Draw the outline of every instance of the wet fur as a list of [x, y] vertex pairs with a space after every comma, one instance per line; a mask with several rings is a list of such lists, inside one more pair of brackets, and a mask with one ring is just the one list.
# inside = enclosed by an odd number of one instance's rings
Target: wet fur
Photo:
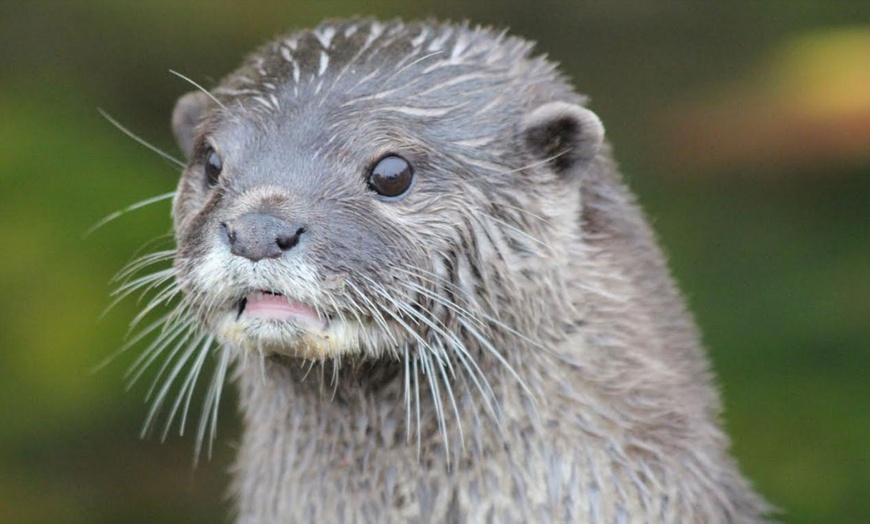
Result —
[[[127, 291], [156, 286], [160, 300], [183, 292], [179, 308], [149, 328], [162, 332], [136, 370], [170, 351], [168, 376], [195, 379], [215, 337], [222, 343], [198, 442], [214, 423], [221, 381], [233, 361], [245, 428], [233, 477], [239, 522], [550, 522], [739, 522], [760, 520], [768, 508], [739, 474], [718, 421], [720, 405], [698, 337], [644, 218], [618, 174], [598, 120], [547, 60], [532, 57], [529, 42], [463, 26], [350, 21], [288, 36], [262, 48], [210, 93], [195, 92], [180, 99], [172, 122], [189, 162], [173, 205], [178, 249], [140, 262], [133, 270], [174, 255], [174, 269], [128, 284]], [[288, 260], [256, 266], [228, 255], [215, 230], [220, 220], [261, 209], [315, 226], [303, 251]], [[289, 330], [233, 331], [229, 307], [252, 288], [272, 289], [307, 302], [346, 328], [335, 345]], [[389, 151], [400, 151], [417, 168], [416, 186], [399, 202], [378, 202], [363, 184], [367, 164]], [[221, 181], [213, 188], [204, 187], [198, 149], [206, 136], [216, 137], [226, 158]], [[185, 380], [168, 420], [190, 404]], [[171, 396], [162, 386], [153, 415]], [[269, 340], [290, 340], [283, 348]], [[328, 349], [331, 357], [310, 357]]]

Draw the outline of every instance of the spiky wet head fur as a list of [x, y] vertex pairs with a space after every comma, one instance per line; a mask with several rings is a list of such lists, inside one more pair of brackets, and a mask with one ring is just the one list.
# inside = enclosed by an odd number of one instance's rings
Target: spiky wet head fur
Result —
[[[406, 521], [455, 519], [613, 521], [618, 519], [708, 521], [755, 518], [762, 508], [726, 454], [727, 440], [717, 427], [718, 402], [697, 339], [650, 234], [609, 159], [600, 121], [546, 59], [531, 57], [529, 42], [465, 26], [351, 21], [293, 34], [263, 47], [211, 92], [195, 92], [180, 99], [172, 119], [176, 136], [189, 161], [175, 199], [176, 279], [184, 294], [181, 317], [195, 318], [206, 336], [214, 335], [238, 366], [245, 426], [235, 485], [242, 521]], [[276, 220], [290, 229], [293, 238], [269, 256], [240, 256], [233, 223], [249, 219], [248, 233], [259, 235]], [[374, 167], [389, 155], [403, 158], [414, 172], [410, 187], [398, 197], [379, 195], [370, 181]], [[246, 317], [247, 300], [265, 295], [284, 297], [303, 312], [292, 322]]]

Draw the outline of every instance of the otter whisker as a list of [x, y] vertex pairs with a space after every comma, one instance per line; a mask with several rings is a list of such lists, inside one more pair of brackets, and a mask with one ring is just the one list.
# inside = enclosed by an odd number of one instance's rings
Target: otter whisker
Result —
[[[485, 324], [476, 318], [479, 313], [471, 311], [467, 308], [461, 306], [450, 301], [430, 290], [411, 281], [401, 283], [409, 289], [422, 295], [426, 298], [434, 302], [455, 314], [463, 316], [469, 320], [477, 323], [480, 327], [485, 328]], [[458, 292], [458, 290], [453, 290], [455, 298], [460, 299], [465, 299]], [[428, 281], [434, 284], [434, 281]]]
[[[472, 321], [476, 320], [480, 308], [477, 303], [471, 301], [476, 295], [470, 294], [456, 283], [449, 280], [443, 276], [422, 268], [414, 267], [396, 269], [410, 276], [412, 280], [404, 281], [400, 284], [434, 302], [439, 306], [443, 307], [447, 312], [468, 317]], [[438, 254], [448, 266], [453, 267], [450, 255], [439, 251]], [[431, 289], [417, 283], [414, 280], [431, 285]], [[448, 296], [443, 296], [436, 291], [437, 288], [443, 290]], [[484, 323], [479, 324], [485, 328]]]
[[111, 296], [123, 298], [147, 285], [156, 281], [159, 284], [174, 277], [176, 272], [174, 268], [171, 267], [166, 269], [153, 272], [131, 280], [126, 281], [112, 292]]
[[172, 299], [181, 293], [181, 288], [177, 284], [172, 282], [167, 284], [165, 288], [161, 290], [155, 295], [149, 301], [133, 319], [129, 324], [128, 333], [135, 329], [144, 318], [152, 311], [163, 304], [169, 303]]
[[[158, 275], [166, 275], [168, 271], [172, 271], [172, 266], [167, 267], [154, 271], [149, 271], [145, 276], [133, 278], [138, 274], [150, 266], [160, 264], [171, 261], [177, 251], [169, 250], [144, 255], [134, 259], [126, 265], [112, 278], [111, 283], [119, 285], [111, 294], [111, 296], [116, 296], [125, 292], [130, 287], [135, 287], [134, 282], [141, 282], [146, 280], [151, 276], [159, 279]], [[109, 311], [120, 300], [116, 299], [105, 311]], [[142, 297], [150, 291], [151, 285], [142, 293]]]
[[199, 84], [188, 77], [176, 71], [170, 69], [169, 72], [187, 82], [209, 97], [212, 100], [220, 107], [225, 110], [227, 110], [226, 106], [221, 102], [210, 92]]
[[165, 250], [147, 254], [134, 259], [122, 268], [111, 280], [112, 283], [126, 281], [130, 276], [151, 265], [166, 261], [172, 260], [177, 252], [176, 248], [169, 250]]
[[341, 365], [340, 354], [335, 360], [332, 370], [331, 382], [333, 389], [331, 400], [335, 401], [334, 400], [337, 394], [339, 383], [340, 374], [339, 373]]
[[438, 386], [438, 381], [433, 368], [432, 357], [432, 353], [425, 351], [419, 351], [418, 357], [422, 365], [422, 369], [423, 375], [427, 378], [432, 399], [436, 414], [437, 424], [445, 446], [445, 455], [449, 458], [449, 441], [446, 423], [441, 397]]
[[494, 202], [493, 206], [498, 207], [506, 208], [519, 213], [524, 216], [527, 216], [538, 220], [547, 226], [551, 226], [551, 220], [538, 214], [532, 212], [528, 210], [518, 206], [511, 205], [505, 202], [500, 202], [496, 204]]
[[[143, 139], [121, 124], [102, 109], [97, 109], [101, 116], [111, 123], [115, 127], [123, 133], [135, 141], [158, 155], [168, 161], [183, 169], [185, 167], [185, 163], [177, 159], [171, 155], [165, 152]], [[145, 205], [154, 202], [172, 197], [174, 192], [145, 200]], [[112, 219], [102, 222], [101, 226]], [[90, 233], [95, 228], [91, 228]]]
[[[306, 382], [307, 378], [315, 366], [318, 362], [317, 360], [300, 360], [299, 365], [300, 368], [306, 368], [304, 373], [299, 382]], [[323, 380], [321, 372], [321, 384]]]
[[402, 361], [404, 369], [404, 386], [403, 390], [406, 413], [406, 442], [410, 442], [411, 434], [411, 392], [410, 361], [411, 357], [409, 354], [408, 344], [403, 344]]
[[[130, 342], [126, 347], [130, 347], [132, 344], [137, 342], [156, 329], [161, 328], [162, 330], [158, 337], [150, 343], [148, 347], [143, 351], [139, 355], [133, 363], [124, 374], [124, 378], [127, 382], [127, 389], [131, 388], [138, 380], [144, 372], [172, 341], [179, 337], [185, 329], [189, 329], [191, 326], [185, 323], [177, 324], [171, 324], [173, 329], [167, 329], [166, 322], [162, 318], [170, 318], [171, 312], [145, 329]], [[183, 343], [183, 339], [178, 343]]]
[[175, 194], [175, 190], [171, 192], [165, 193], [133, 203], [123, 208], [110, 213], [90, 227], [82, 234], [81, 238], [85, 239], [98, 230], [107, 224], [128, 213], [154, 203], [173, 198]]
[[[428, 346], [428, 344], [417, 331], [405, 322], [401, 316], [388, 309], [386, 311], [390, 318], [404, 328], [405, 332], [423, 346]], [[372, 287], [374, 291], [387, 301], [390, 304], [400, 309], [402, 308], [402, 304], [393, 297], [387, 292], [382, 289], [368, 277], [363, 276]], [[412, 319], [416, 323], [420, 324], [416, 319]]]
[[[417, 315], [432, 329], [440, 336], [444, 338], [454, 350], [453, 355], [468, 373], [484, 400], [488, 409], [496, 422], [500, 420], [499, 411], [492, 402], [495, 396], [487, 378], [471, 356], [458, 336], [449, 331], [444, 327], [440, 327], [431, 320], [427, 319], [412, 308], [406, 308], [407, 313]], [[428, 298], [436, 298], [427, 289], [416, 286]], [[456, 376], [448, 357], [447, 363], [452, 373]], [[445, 348], [441, 345], [441, 353], [447, 355]], [[413, 283], [404, 283], [408, 286]], [[470, 318], [472, 322], [477, 319]], [[467, 318], [463, 313], [462, 318]]]
[[[445, 299], [421, 286], [418, 286], [412, 282], [405, 282], [405, 285], [414, 286], [414, 289], [422, 293], [429, 293], [429, 298], [450, 309], [458, 314], [467, 322], [471, 322], [483, 329], [488, 329], [488, 327], [481, 319], [495, 326], [499, 329], [503, 329], [538, 349], [546, 351], [551, 351], [548, 347], [518, 331], [503, 321], [481, 310], [470, 311], [446, 300]], [[429, 275], [443, 285], [451, 289], [456, 299], [464, 299], [462, 290], [458, 288], [451, 282], [445, 279], [441, 276], [419, 268], [415, 271]], [[409, 275], [413, 275], [413, 272], [408, 272]]]
[[523, 171], [528, 170], [547, 165], [561, 157], [571, 152], [571, 149], [565, 149], [555, 154], [532, 163], [524, 165], [524, 166], [506, 171], [502, 171], [497, 173], [498, 176], [502, 176], [509, 175]]
[[498, 327], [517, 337], [522, 341], [532, 345], [532, 347], [541, 350], [548, 352], [552, 352], [552, 348], [550, 348], [520, 332], [496, 318], [484, 313], [481, 313], [481, 317], [486, 321], [498, 326]]
[[[211, 347], [214, 341], [214, 336], [210, 336], [203, 344], [200, 357], [197, 363], [196, 373], [197, 377], [201, 373], [202, 363], [207, 355], [211, 352]], [[182, 418], [179, 425], [181, 435], [185, 427], [188, 413], [192, 398], [193, 387], [191, 386], [186, 397]], [[229, 349], [221, 348], [222, 358], [229, 353]], [[215, 372], [217, 372], [219, 368], [226, 365], [222, 360], [218, 362], [218, 367]], [[197, 434], [197, 441], [201, 440], [200, 432], [198, 429]], [[195, 454], [195, 463], [198, 456], [198, 450]], [[218, 382], [223, 383], [223, 378], [220, 378]], [[201, 412], [200, 417], [205, 415]], [[213, 377], [213, 381], [217, 379]]]
[[[448, 332], [441, 326], [435, 323], [435, 320], [427, 317], [410, 306], [415, 305], [422, 308], [422, 305], [413, 301], [409, 304], [394, 299], [393, 303], [398, 309], [415, 320], [417, 325], [423, 325], [427, 327], [439, 336], [451, 339], [456, 336]], [[379, 285], [372, 286], [376, 292], [383, 297], [390, 299], [390, 293]]]
[[104, 359], [90, 371], [96, 373], [113, 361], [120, 355], [128, 350], [150, 333], [161, 327], [166, 320], [171, 315], [167, 313], [144, 329], [131, 339], [128, 339], [123, 346]]
[[[464, 450], [464, 437], [461, 417], [459, 411], [453, 391], [450, 380], [445, 370], [444, 362], [449, 362], [443, 347], [440, 342], [435, 342], [439, 346], [440, 354], [444, 356], [438, 359], [437, 354], [435, 360], [442, 383], [450, 401], [457, 424], [457, 430], [459, 435], [460, 445]], [[449, 457], [449, 447], [447, 447], [448, 436], [445, 434], [445, 451]], [[434, 377], [436, 381], [438, 377]], [[452, 376], [455, 378], [455, 374]]]
[[[470, 425], [473, 430], [466, 433], [472, 437], [467, 446], [475, 451], [479, 451], [485, 447], [481, 440], [483, 433], [478, 428], [482, 428], [484, 423], [481, 417], [481, 410], [476, 397], [468, 380], [468, 375], [459, 373], [458, 377], [461, 383], [459, 386], [468, 393], [461, 398], [465, 402], [470, 403], [471, 409], [464, 410], [471, 418]], [[485, 409], [487, 412], [488, 421], [494, 421], [499, 435], [503, 437], [507, 435], [503, 421], [499, 415], [494, 414], [491, 406], [487, 405]], [[488, 403], [492, 400], [484, 398], [484, 403]], [[478, 387], [477, 392], [481, 391]]]
[[470, 324], [465, 321], [465, 319], [459, 318], [459, 322], [481, 345], [487, 352], [497, 359], [500, 364], [507, 370], [534, 403], [535, 397], [531, 390], [525, 382], [500, 352], [480, 333]]
[[266, 357], [261, 343], [258, 340], [257, 348], [257, 352], [259, 357], [258, 364], [259, 362], [260, 378], [264, 384], [266, 380]]
[[202, 346], [188, 372], [177, 394], [176, 399], [173, 404], [167, 417], [161, 439], [162, 441], [166, 439], [172, 423], [179, 408], [184, 399], [184, 407], [179, 425], [179, 435], [183, 437], [186, 422], [189, 404], [195, 388], [195, 384], [201, 371], [207, 355], [212, 338], [208, 338]]
[[[212, 377], [205, 399], [197, 431], [194, 458], [195, 464], [199, 460], [207, 427], [209, 432], [207, 458], [211, 459], [213, 448], [213, 443], [217, 433], [218, 409], [229, 363], [230, 349], [222, 346], [219, 350], [220, 356]], [[215, 336], [210, 336], [204, 347], [211, 347]], [[208, 422], [210, 417], [210, 425]]]
[[[474, 323], [482, 329], [490, 329], [480, 318], [485, 320], [498, 328], [503, 328], [508, 330], [513, 334], [522, 337], [527, 341], [534, 344], [537, 347], [542, 347], [539, 343], [535, 342], [512, 328], [502, 321], [485, 313], [477, 307], [473, 310], [460, 306], [429, 290], [412, 282], [406, 282], [405, 285], [413, 287], [414, 290], [427, 295], [427, 297], [462, 317], [467, 321]], [[437, 284], [444, 285], [452, 294], [453, 299], [470, 304], [465, 296], [465, 293], [453, 283], [440, 276], [422, 269], [416, 269], [421, 273], [426, 274], [437, 280]], [[436, 284], [434, 280], [429, 280], [430, 283]], [[412, 271], [407, 273], [413, 275]]]
[[331, 310], [334, 314], [338, 316], [339, 320], [344, 323], [348, 321], [347, 320], [343, 311], [341, 308], [339, 308], [335, 300], [332, 296], [328, 296], [327, 299]]
[[420, 399], [419, 376], [418, 366], [419, 358], [415, 355], [412, 362], [413, 364], [414, 388], [415, 397], [416, 417], [417, 441], [417, 459], [419, 462], [421, 455], [422, 444], [421, 433], [421, 403]]
[[544, 248], [549, 253], [555, 252], [549, 243], [535, 237], [519, 228], [505, 221], [486, 213], [475, 212], [471, 214], [478, 220], [482, 218], [491, 222], [497, 224], [519, 236], [519, 238], [524, 238]]
[[181, 323], [176, 327], [166, 331], [176, 334], [170, 338], [165, 339], [158, 348], [155, 348], [153, 354], [149, 356], [147, 361], [140, 365], [138, 372], [131, 380], [136, 381], [151, 364], [157, 356], [169, 347], [169, 342], [182, 334], [182, 338], [176, 342], [164, 360], [153, 379], [146, 393], [145, 398], [146, 402], [150, 401], [156, 388], [161, 382], [162, 377], [171, 364], [189, 341], [197, 335], [197, 326], [192, 323]]
[[173, 280], [175, 273], [174, 269], [168, 269], [150, 274], [130, 282], [113, 291], [111, 295], [116, 297], [112, 301], [101, 313], [100, 318], [104, 318], [107, 314], [123, 300], [136, 292], [141, 290], [139, 300], [153, 290], [163, 288], [159, 293], [166, 289], [176, 286]]
[[[358, 326], [363, 327], [368, 323], [363, 321], [363, 316], [365, 316], [365, 312], [359, 304], [351, 296], [352, 299], [349, 303], [349, 312], [354, 318]], [[376, 343], [374, 335], [373, 336], [369, 330], [362, 330], [358, 331], [359, 340], [361, 347], [367, 347], [372, 348], [376, 347]], [[342, 315], [341, 320], [346, 322], [346, 318]], [[337, 311], [341, 312], [342, 310], [336, 306]]]
[[[447, 392], [456, 416], [460, 440], [464, 444], [461, 420], [456, 402], [445, 367], [450, 371], [451, 375], [455, 378], [456, 374], [451, 361], [442, 343], [436, 339], [434, 342], [424, 344], [421, 349], [427, 351], [437, 365], [444, 387]], [[407, 305], [397, 302], [402, 311], [418, 319], [437, 334], [447, 339], [453, 347], [462, 345], [454, 335], [446, 331], [432, 320], [426, 317]], [[434, 388], [434, 393], [438, 395], [440, 404], [440, 395], [438, 385], [438, 375], [433, 374], [429, 376], [430, 387]], [[432, 359], [428, 359], [428, 368], [431, 372], [433, 368]], [[445, 432], [445, 445], [447, 445], [448, 436]], [[385, 290], [377, 290], [383, 294], [387, 295]], [[448, 455], [449, 455], [449, 447], [445, 447]], [[474, 382], [479, 384], [475, 377]], [[465, 365], [466, 370], [471, 370]], [[437, 346], [438, 351], [434, 351]]]
[[356, 295], [368, 308], [368, 313], [382, 330], [384, 334], [394, 347], [399, 344], [393, 335], [392, 331], [390, 328], [381, 312], [361, 290], [349, 279], [345, 281], [349, 289], [354, 291]]
[[488, 379], [463, 344], [454, 342], [450, 345], [454, 350], [454, 354], [458, 361], [465, 369], [469, 378], [470, 378], [483, 399], [486, 407], [495, 422], [500, 425], [502, 419], [501, 407]]
[[[495, 393], [490, 385], [489, 380], [477, 364], [475, 360], [469, 353], [462, 341], [454, 334], [435, 325], [431, 321], [426, 321], [440, 336], [444, 338], [453, 350], [452, 355], [467, 373], [483, 399], [484, 404], [495, 422], [501, 425], [501, 408], [496, 399]], [[457, 375], [442, 341], [433, 342], [438, 345], [446, 363], [453, 377]], [[445, 376], [445, 387], [447, 380]], [[460, 426], [460, 434], [462, 433]]]
[[201, 298], [199, 294], [190, 294], [196, 297], [196, 313], [201, 318], [208, 317], [218, 310], [223, 306], [223, 302], [218, 297], [222, 296], [224, 291], [223, 289], [212, 289], [215, 293], [211, 298], [205, 299]]
[[[175, 359], [175, 364], [166, 378], [162, 383], [163, 385], [158, 391], [151, 404], [141, 435], [144, 437], [150, 430], [153, 426], [171, 388], [182, 369], [186, 366], [190, 358], [202, 342], [208, 335], [204, 333], [200, 333], [187, 345], [185, 350], [176, 358], [174, 356], [179, 349], [186, 346], [179, 345], [166, 362], [171, 362]], [[162, 372], [154, 380], [145, 400], [150, 400], [150, 397], [156, 386], [160, 383]]]

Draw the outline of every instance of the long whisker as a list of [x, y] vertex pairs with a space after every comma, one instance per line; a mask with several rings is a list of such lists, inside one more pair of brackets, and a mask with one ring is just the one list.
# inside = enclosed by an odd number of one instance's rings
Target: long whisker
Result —
[[415, 356], [413, 360], [414, 391], [415, 395], [416, 415], [417, 443], [417, 460], [420, 461], [422, 447], [421, 432], [421, 408], [419, 384], [419, 376], [418, 365], [419, 357]]
[[[152, 403], [143, 428], [142, 437], [146, 434], [153, 425], [171, 388], [179, 374], [199, 346], [199, 344], [208, 336], [204, 333], [200, 333], [189, 343], [184, 351], [176, 358], [174, 355], [184, 346], [180, 345], [173, 351], [171, 356], [165, 360], [169, 363], [175, 360], [175, 364], [166, 378], [163, 383]], [[149, 399], [154, 389], [161, 381], [162, 371], [154, 380], [146, 398]]]
[[387, 323], [381, 312], [371, 301], [350, 279], [345, 281], [347, 286], [354, 291], [356, 296], [368, 307], [368, 312], [370, 315], [381, 329], [393, 346], [398, 346], [399, 344], [395, 338], [392, 330]]
[[505, 171], [501, 171], [497, 173], [500, 176], [513, 174], [524, 170], [541, 166], [549, 163], [570, 152], [570, 149], [566, 149], [555, 154], [551, 156], [529, 164], [527, 164], [521, 167]]
[[146, 336], [162, 325], [164, 321], [168, 318], [169, 314], [166, 314], [143, 330], [132, 339], [128, 340], [123, 346], [104, 359], [91, 370], [91, 373], [96, 373], [115, 360], [120, 355], [128, 350]]
[[406, 442], [410, 442], [411, 434], [411, 409], [410, 358], [408, 344], [403, 344], [403, 351], [404, 381], [404, 398], [406, 410]]
[[539, 215], [521, 207], [508, 204], [504, 202], [500, 202], [497, 206], [504, 208], [517, 212], [525, 216], [531, 217], [545, 224], [549, 225], [552, 222], [547, 218]]
[[99, 221], [89, 228], [83, 233], [81, 238], [86, 238], [96, 231], [110, 222], [128, 213], [157, 202], [173, 198], [175, 194], [175, 190], [149, 198], [143, 200], [127, 206], [111, 213]]
[[[398, 323], [405, 331], [409, 335], [415, 339], [420, 344], [427, 347], [427, 342], [409, 325], [401, 317], [401, 316], [387, 309], [386, 312], [394, 322]], [[364, 276], [362, 277], [371, 285], [373, 285], [374, 290], [390, 303], [394, 305], [399, 305], [397, 301], [387, 293], [380, 291], [378, 285], [368, 277]]]
[[176, 248], [150, 253], [136, 258], [130, 262], [112, 278], [112, 282], [122, 282], [127, 280], [130, 276], [151, 265], [159, 263], [173, 258], [177, 252]]
[[124, 375], [128, 389], [133, 386], [161, 353], [190, 326], [190, 322], [172, 320], [175, 311], [171, 311], [144, 329], [131, 342], [141, 339], [160, 327], [160, 333], [136, 359]]
[[[435, 360], [442, 383], [447, 393], [454, 412], [455, 419], [457, 423], [457, 429], [461, 445], [464, 449], [464, 441], [462, 423], [458, 408], [451, 384], [446, 372], [444, 364], [446, 360], [449, 364], [449, 359], [443, 358], [439, 358], [436, 356]], [[449, 458], [449, 449], [448, 445], [449, 439], [447, 435], [445, 435], [445, 451]], [[444, 351], [442, 346], [441, 351], [442, 356]], [[433, 377], [437, 382], [437, 377]]]
[[167, 329], [167, 324], [172, 313], [168, 313], [144, 329], [121, 349], [125, 350], [133, 345], [154, 331], [158, 328], [162, 328], [161, 332], [137, 358], [124, 375], [124, 378], [127, 382], [127, 389], [137, 382], [140, 377], [158, 355], [163, 352], [168, 345], [181, 334], [183, 330], [187, 327], [185, 324], [172, 324], [172, 329]]
[[165, 287], [149, 300], [148, 304], [137, 314], [131, 322], [129, 330], [131, 331], [135, 329], [138, 325], [149, 313], [162, 304], [167, 303], [182, 292], [176, 281], [170, 281]]
[[187, 408], [194, 390], [196, 382], [201, 371], [210, 347], [211, 339], [207, 338], [201, 347], [183, 382], [167, 417], [162, 435], [160, 440], [165, 440], [168, 435], [171, 425], [179, 408], [184, 400], [185, 407], [179, 425], [179, 435], [183, 437], [187, 414]]
[[[128, 389], [139, 380], [144, 372], [151, 366], [158, 356], [170, 346], [175, 339], [181, 338], [170, 353], [169, 358], [165, 359], [163, 366], [159, 369], [155, 384], [174, 356], [193, 333], [192, 327], [184, 323], [178, 323], [169, 328], [164, 327], [165, 331], [146, 348], [129, 369], [125, 376], [128, 381], [127, 385]], [[151, 394], [152, 387], [146, 395], [146, 402]]]
[[[211, 459], [214, 440], [217, 434], [218, 411], [223, 387], [229, 362], [230, 350], [222, 346], [219, 350], [220, 357], [216, 367], [207, 393], [196, 436], [195, 455], [195, 464], [200, 457], [206, 429], [209, 431], [207, 457]], [[208, 341], [209, 346], [213, 343], [215, 337], [211, 336]]]
[[499, 351], [479, 332], [472, 326], [463, 319], [458, 319], [462, 325], [480, 344], [486, 351], [496, 358], [518, 383], [532, 401], [533, 405], [536, 403], [535, 396], [529, 387], [516, 371]]
[[[402, 283], [409, 289], [418, 293], [456, 314], [465, 317], [470, 321], [475, 322], [482, 327], [486, 326], [476, 318], [479, 314], [452, 302], [424, 287], [410, 281]], [[453, 296], [459, 296], [457, 293]]]
[[503, 220], [497, 218], [489, 214], [483, 213], [471, 213], [477, 220], [484, 219], [499, 225], [508, 230], [544, 248], [549, 252], [553, 251], [552, 247], [546, 242], [531, 235], [527, 232]]
[[173, 279], [175, 275], [175, 270], [171, 268], [147, 275], [127, 283], [112, 292], [114, 299], [101, 313], [100, 318], [104, 318], [107, 314], [123, 300], [137, 291], [145, 288], [142, 292], [143, 296], [147, 294], [152, 290], [166, 286], [170, 286], [174, 285]]
[[445, 417], [440, 393], [438, 385], [438, 381], [433, 368], [432, 356], [429, 352], [423, 351], [419, 354], [420, 361], [422, 365], [423, 373], [428, 379], [430, 391], [435, 410], [440, 433], [444, 442], [445, 449], [445, 453], [449, 458], [449, 442]]
[[180, 160], [165, 152], [143, 139], [121, 124], [106, 112], [98, 107], [99, 114], [123, 133], [138, 143], [180, 168], [185, 168], [186, 164]]
[[[470, 311], [449, 302], [435, 294], [430, 294], [430, 298], [451, 309], [460, 315], [466, 322], [470, 322], [484, 329], [487, 327], [480, 319], [482, 319], [497, 327], [506, 331], [538, 349], [549, 351], [549, 348], [523, 334], [501, 320], [480, 310]], [[422, 269], [418, 268], [414, 270], [428, 275], [437, 280], [439, 284], [443, 285], [453, 292], [455, 297], [459, 300], [461, 291], [452, 283], [443, 277]], [[418, 286], [416, 289], [429, 293], [426, 289]], [[408, 274], [413, 276], [414, 272], [408, 272]], [[412, 283], [406, 283], [406, 285], [416, 285]]]
[[199, 84], [188, 77], [176, 71], [170, 69], [169, 72], [174, 75], [184, 80], [205, 94], [209, 97], [219, 106], [226, 111], [226, 106], [222, 103], [210, 92]]
[[177, 287], [177, 283], [174, 280], [176, 273], [174, 268], [170, 267], [127, 282], [111, 293], [118, 298], [116, 300], [122, 299], [137, 291], [141, 291], [139, 302], [151, 291], [158, 288], [164, 288], [166, 284]]
[[[466, 371], [482, 396], [490, 412], [496, 420], [500, 419], [499, 412], [491, 401], [496, 397], [487, 378], [474, 359], [468, 352], [464, 344], [459, 337], [445, 328], [435, 325], [434, 321], [423, 316], [412, 308], [402, 309], [410, 314], [419, 316], [421, 321], [425, 323], [447, 342], [453, 350], [453, 354]], [[426, 289], [406, 281], [405, 286], [416, 288], [425, 298], [434, 299], [439, 297]], [[448, 358], [446, 362], [454, 378], [456, 375]], [[475, 319], [466, 317], [463, 313], [459, 313], [461, 318], [474, 322]], [[441, 346], [441, 355], [447, 355], [445, 348]]]

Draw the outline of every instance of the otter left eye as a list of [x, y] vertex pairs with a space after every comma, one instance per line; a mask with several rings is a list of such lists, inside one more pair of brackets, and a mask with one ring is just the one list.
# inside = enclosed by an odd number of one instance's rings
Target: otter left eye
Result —
[[375, 164], [370, 173], [368, 179], [368, 187], [379, 195], [389, 198], [396, 198], [401, 196], [407, 192], [411, 186], [414, 174], [411, 165], [403, 158], [397, 155], [389, 155], [384, 157]]

